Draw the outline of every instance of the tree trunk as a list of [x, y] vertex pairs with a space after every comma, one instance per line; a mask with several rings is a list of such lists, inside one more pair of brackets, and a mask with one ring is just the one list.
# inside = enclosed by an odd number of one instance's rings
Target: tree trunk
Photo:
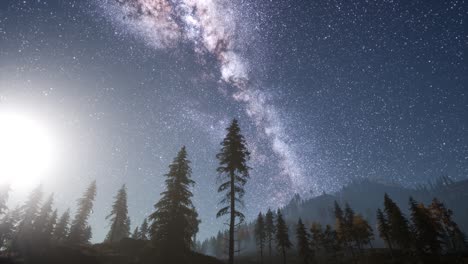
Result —
[[263, 246], [261, 246], [260, 251], [260, 263], [263, 264]]
[[286, 254], [285, 249], [286, 248], [282, 247], [283, 260], [283, 264], [286, 264]]
[[235, 218], [235, 186], [234, 182], [235, 180], [234, 174], [232, 171], [230, 174], [231, 181], [230, 184], [230, 216], [229, 237], [229, 259], [228, 263], [230, 264], [234, 264], [234, 238]]
[[272, 263], [272, 246], [271, 239], [269, 236], [269, 262]]

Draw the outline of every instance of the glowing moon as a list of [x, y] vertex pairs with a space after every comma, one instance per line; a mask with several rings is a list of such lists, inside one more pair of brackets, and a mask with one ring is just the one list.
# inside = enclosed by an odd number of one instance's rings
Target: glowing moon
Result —
[[52, 136], [45, 125], [38, 120], [21, 113], [13, 111], [0, 111], [0, 184], [5, 183], [10, 183], [13, 189], [30, 187], [39, 183], [53, 165], [54, 161], [54, 146]]

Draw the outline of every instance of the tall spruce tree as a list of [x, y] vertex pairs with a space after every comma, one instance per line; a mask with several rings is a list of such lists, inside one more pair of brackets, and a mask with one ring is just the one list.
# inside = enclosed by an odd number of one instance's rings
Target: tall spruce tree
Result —
[[150, 237], [150, 231], [149, 233], [147, 218], [145, 218], [141, 226], [140, 227], [140, 234], [139, 239], [144, 240], [148, 240]]
[[7, 203], [9, 192], [9, 185], [5, 184], [0, 184], [0, 248], [2, 248], [4, 243], [6, 240], [13, 227], [10, 223], [8, 215], [5, 215], [7, 208]]
[[323, 246], [325, 250], [328, 254], [336, 255], [336, 252], [340, 250], [341, 249], [341, 245], [340, 241], [337, 236], [337, 232], [335, 230], [334, 231], [330, 225], [326, 225], [324, 230], [323, 233]]
[[37, 244], [37, 236], [35, 230], [35, 222], [40, 211], [41, 203], [43, 194], [41, 184], [30, 193], [26, 202], [21, 208], [21, 219], [18, 225], [15, 237], [12, 242], [13, 242], [15, 248], [24, 255], [27, 256], [36, 248]]
[[190, 162], [187, 158], [186, 148], [182, 147], [173, 161], [169, 166], [169, 171], [165, 176], [166, 190], [161, 194], [162, 198], [154, 206], [156, 211], [148, 217], [152, 220], [151, 233], [152, 241], [162, 254], [171, 259], [182, 257], [189, 251], [192, 245], [192, 238], [198, 229], [198, 215], [192, 203], [191, 199], [193, 195], [189, 188], [195, 184], [191, 177], [191, 173]]
[[87, 221], [92, 211], [94, 200], [96, 196], [96, 181], [93, 181], [84, 193], [83, 197], [78, 200], [78, 209], [75, 215], [75, 217], [71, 224], [69, 235], [69, 239], [68, 239], [71, 244], [85, 244], [89, 242], [90, 236], [90, 226], [88, 231], [88, 225]]
[[346, 203], [346, 208], [348, 208], [347, 212], [344, 212], [339, 205], [337, 201], [334, 202], [335, 226], [336, 234], [340, 244], [344, 247], [350, 249], [352, 254], [354, 255], [350, 238], [350, 232], [352, 227], [352, 223], [350, 219], [349, 218], [354, 216], [354, 213]]
[[34, 225], [33, 228], [36, 235], [38, 239], [45, 239], [46, 233], [48, 231], [48, 227], [50, 219], [52, 215], [53, 211], [52, 204], [53, 206], [53, 195], [52, 193], [44, 203], [41, 208], [38, 215], [34, 221]]
[[17, 207], [13, 210], [9, 210], [0, 221], [0, 248], [2, 248], [7, 244], [12, 244], [7, 242], [12, 242], [18, 230], [17, 229], [18, 223], [21, 219], [21, 207]]
[[286, 264], [286, 251], [290, 248], [291, 248], [292, 244], [289, 239], [289, 236], [288, 227], [284, 220], [280, 210], [279, 209], [277, 213], [276, 230], [276, 241], [278, 249], [281, 251], [283, 258], [283, 264]]
[[0, 184], [0, 215], [1, 217], [3, 213], [4, 214], [7, 208], [7, 204], [8, 196], [9, 196], [10, 186], [7, 184]]
[[344, 217], [344, 221], [342, 227], [343, 236], [348, 245], [351, 252], [354, 256], [354, 249], [353, 242], [355, 242], [354, 234], [353, 229], [354, 231], [354, 222], [355, 214], [351, 207], [350, 207], [348, 203], [345, 204]]
[[412, 237], [408, 222], [408, 221], [399, 208], [395, 202], [386, 194], [384, 196], [384, 212], [386, 216], [389, 229], [389, 237], [392, 242], [392, 246], [405, 250], [409, 249], [412, 243]]
[[70, 212], [68, 208], [61, 216], [58, 221], [55, 227], [55, 229], [53, 235], [53, 240], [59, 242], [63, 242], [67, 240], [69, 230]]
[[255, 226], [255, 236], [258, 249], [259, 247], [260, 255], [260, 260], [262, 264], [263, 262], [263, 251], [265, 244], [266, 233], [265, 232], [265, 225], [264, 218], [262, 214], [263, 213], [259, 213]]
[[39, 214], [41, 201], [43, 196], [42, 185], [40, 185], [32, 191], [28, 197], [27, 201], [25, 203], [21, 208], [21, 220], [18, 227], [18, 236], [20, 240], [31, 240], [33, 235], [34, 227], [34, 222]]
[[301, 218], [300, 220], [299, 218], [298, 223], [296, 229], [296, 236], [297, 242], [298, 252], [303, 261], [304, 264], [308, 264], [311, 259], [313, 255], [310, 245], [310, 236], [306, 230]]
[[129, 237], [130, 233], [130, 227], [128, 219], [127, 194], [126, 187], [124, 184], [119, 190], [115, 198], [114, 204], [112, 205], [112, 209], [110, 213], [105, 219], [110, 219], [110, 229], [106, 237], [105, 241], [111, 243], [119, 242], [121, 239]]
[[390, 237], [390, 228], [388, 222], [388, 220], [380, 208], [377, 211], [377, 228], [379, 232], [379, 234], [382, 239], [388, 246], [391, 252], [392, 251], [393, 251], [391, 238]]
[[410, 203], [411, 219], [413, 224], [416, 241], [415, 242], [417, 249], [419, 253], [432, 254], [438, 254], [441, 249], [441, 232], [442, 228], [438, 220], [433, 218], [429, 209], [425, 207], [423, 203], [417, 203], [411, 196], [409, 202]]
[[242, 212], [238, 210], [238, 207], [243, 205], [243, 197], [245, 192], [244, 187], [249, 177], [249, 168], [246, 162], [250, 159], [250, 154], [247, 148], [246, 142], [239, 128], [238, 122], [235, 118], [227, 129], [227, 135], [221, 143], [221, 152], [216, 155], [220, 165], [216, 170], [219, 174], [219, 179], [221, 183], [218, 189], [218, 193], [225, 193], [224, 199], [222, 197], [221, 204], [227, 205], [218, 211], [217, 216], [218, 217], [229, 215], [229, 237], [228, 264], [234, 264], [234, 239], [236, 223], [236, 218], [239, 218], [239, 222], [243, 222], [244, 216]]
[[265, 216], [265, 223], [266, 239], [268, 244], [269, 256], [270, 262], [272, 259], [271, 260], [272, 255], [272, 245], [274, 240], [276, 228], [275, 226], [274, 215], [270, 208], [268, 210]]
[[447, 252], [461, 252], [467, 249], [467, 245], [465, 235], [461, 230], [457, 224], [453, 219], [453, 214], [452, 210], [446, 208], [444, 204], [440, 201], [438, 199], [434, 198], [429, 208], [432, 215], [435, 220], [439, 221], [442, 229], [441, 231], [444, 244]]
[[50, 216], [48, 220], [43, 234], [43, 238], [47, 243], [51, 241], [52, 240], [55, 229], [57, 222], [57, 217], [58, 217], [57, 213], [58, 213], [56, 209], [55, 209]]
[[322, 227], [320, 223], [316, 222], [312, 222], [310, 230], [311, 235], [310, 238], [310, 244], [313, 251], [317, 253], [322, 249], [324, 248], [324, 239]]
[[131, 236], [131, 238], [136, 240], [140, 239], [140, 233], [138, 225], [137, 228], [136, 226]]
[[90, 241], [92, 237], [92, 230], [91, 226], [88, 225], [84, 230], [83, 235], [83, 241], [82, 243], [86, 244], [90, 244]]

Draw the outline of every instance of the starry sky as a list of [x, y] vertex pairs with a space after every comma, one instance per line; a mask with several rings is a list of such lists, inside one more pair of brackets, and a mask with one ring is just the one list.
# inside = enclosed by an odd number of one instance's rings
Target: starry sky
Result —
[[[194, 201], [202, 220], [199, 237], [204, 239], [223, 227], [224, 219], [215, 219], [218, 197], [216, 190], [216, 154], [231, 118], [238, 118], [251, 152], [251, 179], [246, 188], [246, 214], [249, 221], [262, 209], [284, 205], [295, 193], [308, 197], [338, 190], [354, 179], [368, 178], [376, 181], [412, 187], [444, 174], [458, 180], [468, 178], [468, 65], [466, 61], [468, 38], [468, 5], [467, 1], [413, 0], [350, 1], [234, 0], [1, 0], [0, 5], [0, 105], [31, 112], [45, 122], [53, 130], [60, 149], [60, 160], [42, 183], [47, 191], [54, 192], [58, 209], [74, 208], [76, 200], [92, 180], [97, 179], [98, 194], [91, 220], [95, 241], [102, 241], [109, 227], [105, 219], [118, 188], [126, 183], [129, 191], [129, 210], [133, 226], [141, 223], [159, 197], [168, 165], [182, 145], [187, 146], [195, 180]], [[22, 202], [27, 192], [13, 193], [13, 201]]]

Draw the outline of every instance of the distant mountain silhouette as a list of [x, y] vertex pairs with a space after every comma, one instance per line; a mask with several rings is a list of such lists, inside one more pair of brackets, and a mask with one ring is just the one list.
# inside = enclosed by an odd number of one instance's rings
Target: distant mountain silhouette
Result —
[[421, 202], [428, 204], [435, 197], [445, 203], [447, 207], [453, 210], [455, 221], [459, 224], [463, 231], [468, 231], [468, 180], [455, 182], [446, 177], [442, 177], [434, 181], [413, 189], [394, 184], [387, 184], [365, 179], [353, 182], [334, 194], [324, 194], [308, 199], [302, 199], [299, 195], [295, 195], [292, 199], [282, 210], [287, 221], [293, 223], [299, 218], [302, 218], [305, 223], [309, 224], [313, 221], [323, 224], [335, 225], [335, 217], [333, 213], [333, 205], [335, 200], [341, 204], [347, 203], [354, 209], [356, 213], [360, 213], [374, 228], [376, 224], [376, 210], [383, 207], [383, 199], [384, 193], [387, 193], [398, 205], [407, 216], [408, 214], [408, 200], [410, 196]]

